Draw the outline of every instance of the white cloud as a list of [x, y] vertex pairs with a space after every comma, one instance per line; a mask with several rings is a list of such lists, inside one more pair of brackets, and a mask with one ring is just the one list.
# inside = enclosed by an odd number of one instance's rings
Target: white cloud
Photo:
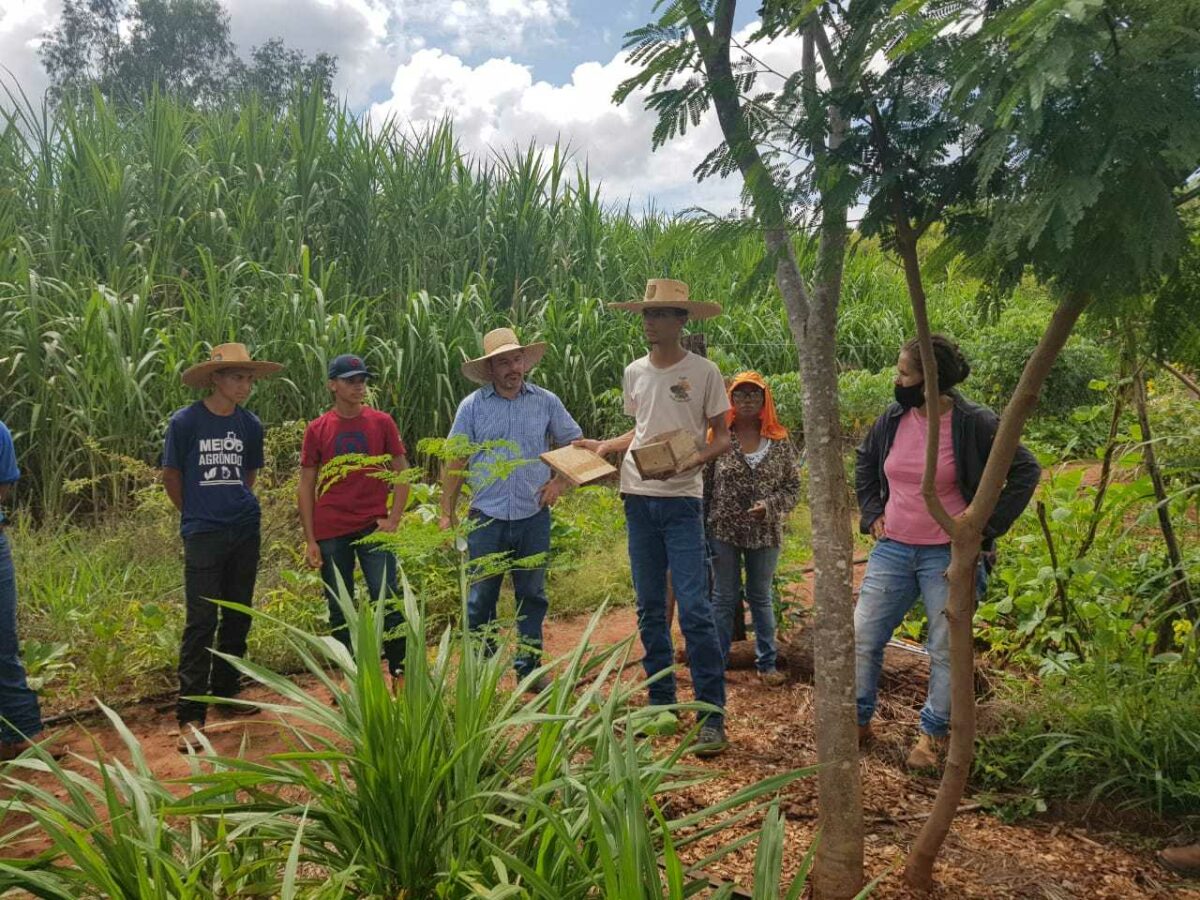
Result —
[[[387, 84], [397, 65], [410, 58], [412, 52], [428, 44], [445, 45], [458, 55], [518, 50], [536, 39], [554, 39], [554, 28], [569, 21], [569, 0], [222, 0], [230, 16], [231, 36], [244, 56], [252, 47], [276, 37], [310, 55], [324, 51], [338, 56], [339, 72], [334, 88], [356, 108], [365, 104], [373, 89]], [[62, 0], [0, 0], [0, 66], [8, 69], [30, 97], [40, 97], [48, 83], [37, 54], [39, 34], [52, 27], [61, 12]]]
[[[552, 146], [556, 140], [571, 147], [580, 165], [586, 162], [593, 180], [601, 180], [605, 199], [614, 203], [630, 200], [637, 209], [654, 202], [672, 210], [696, 205], [721, 213], [739, 206], [740, 177], [696, 183], [692, 171], [721, 140], [719, 125], [711, 112], [696, 126], [652, 152], [652, 134], [657, 115], [643, 108], [644, 94], [636, 94], [618, 108], [610, 100], [618, 85], [636, 71], [623, 51], [606, 63], [588, 62], [574, 68], [569, 83], [558, 85], [533, 80], [530, 69], [505, 57], [470, 66], [457, 57], [436, 49], [421, 50], [396, 70], [390, 99], [373, 105], [367, 113], [377, 126], [388, 120], [419, 130], [447, 117], [452, 120], [463, 147], [476, 153], [503, 152], [517, 146]], [[799, 40], [789, 39], [755, 47], [756, 54], [771, 66], [787, 72], [799, 58]]]
[[[37, 54], [41, 34], [62, 7], [58, 0], [0, 0], [0, 83], [12, 88], [13, 82], [26, 93], [31, 101], [37, 103], [49, 83]], [[8, 108], [7, 95], [0, 89], [0, 108]]]

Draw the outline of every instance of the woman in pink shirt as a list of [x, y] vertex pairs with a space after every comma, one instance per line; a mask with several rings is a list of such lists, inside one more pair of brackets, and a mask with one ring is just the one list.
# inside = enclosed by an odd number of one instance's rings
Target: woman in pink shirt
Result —
[[[898, 357], [894, 401], [875, 423], [857, 452], [856, 492], [862, 516], [859, 529], [875, 538], [855, 612], [857, 702], [860, 744], [869, 739], [885, 645], [918, 598], [923, 600], [928, 618], [927, 648], [931, 665], [930, 686], [920, 717], [920, 734], [907, 762], [912, 769], [937, 766], [948, 733], [950, 714], [949, 633], [944, 612], [948, 596], [949, 538], [928, 512], [921, 493], [928, 425], [919, 347], [915, 339], [905, 344]], [[952, 516], [963, 512], [976, 492], [998, 425], [998, 417], [990, 410], [967, 400], [955, 389], [971, 371], [956, 343], [941, 335], [933, 335], [940, 395], [939, 448], [935, 484], [941, 501]], [[1025, 508], [1038, 484], [1041, 469], [1030, 451], [1020, 446], [996, 508], [985, 530], [978, 589], [984, 589], [996, 538], [1005, 532]]]

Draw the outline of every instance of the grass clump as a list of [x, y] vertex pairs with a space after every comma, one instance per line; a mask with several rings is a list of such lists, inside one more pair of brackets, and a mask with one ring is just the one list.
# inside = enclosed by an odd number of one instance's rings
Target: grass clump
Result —
[[[280, 716], [293, 748], [258, 759], [218, 757], [207, 743], [182, 785], [165, 785], [147, 768], [136, 740], [110, 710], [109, 719], [124, 738], [132, 763], [96, 761], [92, 778], [72, 773], [45, 756], [21, 759], [0, 771], [15, 800], [7, 807], [52, 834], [55, 846], [35, 860], [0, 859], [0, 891], [17, 887], [48, 897], [191, 897], [260, 894], [285, 897], [379, 897], [684, 898], [710, 885], [699, 868], [761, 836], [753, 827], [691, 866], [682, 863], [681, 850], [734, 824], [758, 821], [781, 790], [808, 770], [778, 774], [693, 813], [672, 814], [671, 795], [714, 776], [683, 763], [694, 733], [666, 752], [633, 736], [647, 712], [630, 701], [646, 687], [613, 679], [629, 657], [630, 641], [597, 650], [585, 637], [574, 651], [539, 670], [554, 681], [532, 698], [503, 686], [515, 650], [508, 634], [494, 656], [464, 627], [447, 628], [428, 651], [426, 610], [406, 584], [404, 602], [408, 648], [404, 681], [392, 686], [377, 662], [383, 638], [383, 607], [341, 599], [353, 637], [354, 655], [334, 641], [281, 623], [296, 654], [337, 700], [331, 707], [259, 663], [230, 659], [245, 675], [271, 690], [276, 698], [256, 704]], [[756, 889], [756, 896], [777, 896], [783, 831], [777, 810], [767, 817], [758, 870], [774, 882]], [[65, 802], [28, 781], [34, 773], [69, 791]], [[0, 837], [0, 854], [25, 832], [18, 828]]]

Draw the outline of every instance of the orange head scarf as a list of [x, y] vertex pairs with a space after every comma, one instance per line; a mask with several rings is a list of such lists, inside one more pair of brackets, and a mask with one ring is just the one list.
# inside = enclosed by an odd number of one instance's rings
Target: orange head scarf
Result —
[[[740, 385], [751, 384], [761, 389], [764, 393], [764, 401], [760, 417], [760, 435], [772, 440], [782, 440], [788, 438], [788, 431], [778, 420], [772, 392], [768, 384], [760, 374], [754, 371], [745, 371], [735, 376], [729, 384], [728, 391], [732, 404], [732, 392]], [[727, 413], [727, 425], [732, 427], [735, 416], [732, 407]]]

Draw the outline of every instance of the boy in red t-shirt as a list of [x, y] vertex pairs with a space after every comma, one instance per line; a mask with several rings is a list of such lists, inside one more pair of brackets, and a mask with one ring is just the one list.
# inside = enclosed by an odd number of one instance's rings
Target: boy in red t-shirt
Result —
[[[306, 560], [312, 568], [321, 568], [333, 636], [351, 650], [349, 630], [338, 602], [339, 580], [353, 595], [354, 569], [356, 556], [372, 600], [399, 597], [395, 555], [379, 547], [357, 543], [375, 531], [394, 532], [407, 503], [409, 487], [406, 483], [392, 486], [363, 469], [334, 482], [317, 496], [318, 469], [337, 456], [354, 453], [391, 456], [390, 469], [400, 472], [408, 467], [405, 448], [392, 417], [365, 405], [366, 383], [371, 375], [360, 358], [349, 354], [336, 357], [328, 367], [328, 387], [334, 398], [334, 408], [308, 424], [302, 444], [298, 505], [306, 542]], [[392, 675], [403, 673], [405, 640], [397, 634], [403, 622], [401, 609], [390, 603], [385, 615], [384, 652]], [[388, 493], [394, 494], [389, 512]]]

